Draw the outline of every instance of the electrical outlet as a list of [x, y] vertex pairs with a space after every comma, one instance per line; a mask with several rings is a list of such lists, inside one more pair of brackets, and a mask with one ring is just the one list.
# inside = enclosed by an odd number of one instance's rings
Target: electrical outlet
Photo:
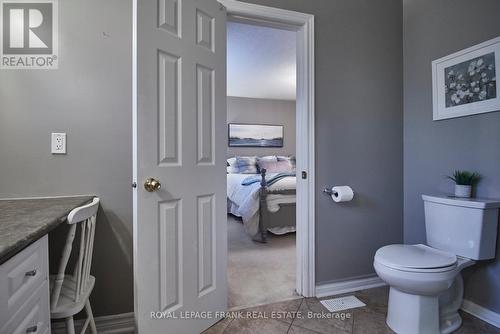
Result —
[[52, 133], [51, 138], [51, 153], [54, 154], [66, 154], [66, 133]]

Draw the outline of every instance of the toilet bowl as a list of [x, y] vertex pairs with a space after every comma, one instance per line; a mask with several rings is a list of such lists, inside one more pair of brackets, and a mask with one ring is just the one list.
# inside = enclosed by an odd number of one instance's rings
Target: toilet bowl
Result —
[[383, 247], [377, 251], [374, 261], [374, 267], [376, 272], [390, 287], [387, 323], [391, 329], [398, 333], [413, 334], [427, 333], [432, 334], [445, 334], [453, 332], [461, 325], [461, 319], [457, 312], [461, 304], [463, 292], [463, 286], [460, 271], [474, 263], [474, 261], [456, 256], [450, 253], [444, 252], [422, 244], [416, 245], [391, 245]]
[[480, 199], [463, 199], [444, 195], [436, 196], [423, 195], [425, 216], [425, 224], [427, 244], [405, 245], [400, 244], [384, 246], [377, 251], [374, 258], [374, 270], [390, 287], [387, 320], [388, 326], [398, 334], [448, 334], [459, 328], [462, 321], [458, 313], [463, 297], [463, 282], [460, 273], [463, 269], [474, 264], [476, 260], [495, 259], [500, 200]]

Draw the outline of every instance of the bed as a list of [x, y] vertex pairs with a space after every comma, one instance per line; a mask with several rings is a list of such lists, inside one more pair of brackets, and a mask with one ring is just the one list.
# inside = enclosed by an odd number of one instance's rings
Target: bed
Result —
[[[296, 178], [295, 174], [277, 175], [286, 173], [267, 173], [266, 169], [262, 169], [259, 174], [255, 174], [227, 173], [227, 193], [228, 213], [238, 217], [241, 217], [246, 231], [255, 241], [265, 243], [268, 230], [274, 234], [282, 234], [295, 232], [296, 222]], [[241, 184], [253, 179], [254, 183], [246, 185]]]

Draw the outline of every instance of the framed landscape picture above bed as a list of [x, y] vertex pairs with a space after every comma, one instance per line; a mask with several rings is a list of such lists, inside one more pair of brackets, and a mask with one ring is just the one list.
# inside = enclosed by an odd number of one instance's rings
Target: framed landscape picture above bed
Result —
[[228, 127], [229, 147], [283, 147], [283, 125], [251, 124], [229, 123]]
[[432, 63], [433, 85], [433, 120], [439, 120], [446, 119], [500, 110], [500, 93], [496, 78], [500, 62], [500, 37], [493, 39], [434, 61]]

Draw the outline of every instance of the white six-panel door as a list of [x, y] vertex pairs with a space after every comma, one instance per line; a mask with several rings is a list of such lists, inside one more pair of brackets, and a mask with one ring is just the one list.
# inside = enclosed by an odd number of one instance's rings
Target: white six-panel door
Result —
[[[198, 334], [218, 320], [214, 318], [174, 319], [186, 314], [181, 312], [225, 311], [227, 306], [226, 272], [227, 242], [225, 205], [226, 197], [225, 149], [227, 144], [226, 115], [226, 10], [215, 0], [137, 0], [137, 77], [136, 188], [135, 192], [136, 214], [134, 256], [136, 314], [139, 334]], [[151, 192], [146, 191], [143, 185], [147, 178], [153, 178], [161, 183], [161, 189]], [[155, 319], [151, 312], [162, 312], [171, 315], [165, 319]]]

